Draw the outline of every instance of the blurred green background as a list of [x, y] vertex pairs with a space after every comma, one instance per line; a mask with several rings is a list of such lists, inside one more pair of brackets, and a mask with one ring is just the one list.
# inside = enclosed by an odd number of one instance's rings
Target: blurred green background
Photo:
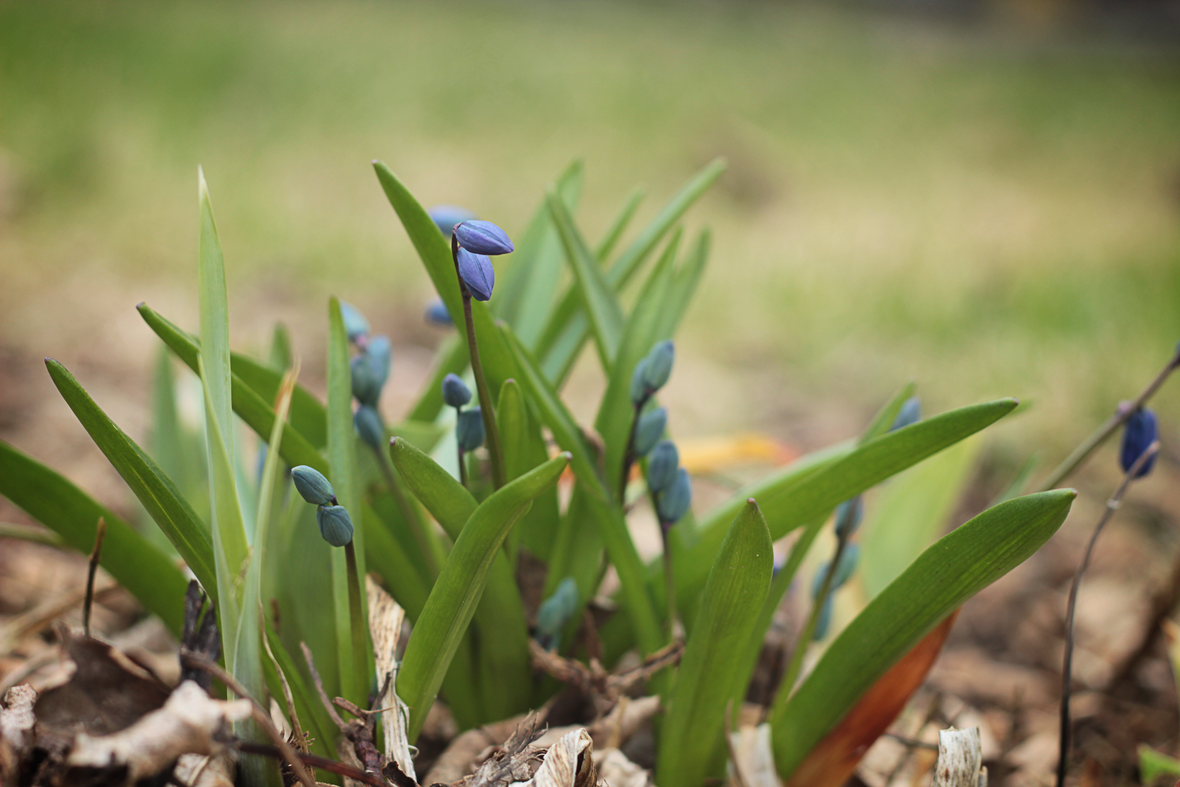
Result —
[[[422, 324], [430, 288], [368, 162], [385, 159], [425, 204], [458, 203], [519, 233], [551, 180], [574, 157], [588, 168], [578, 221], [595, 238], [636, 182], [647, 187], [641, 222], [713, 156], [727, 156], [731, 170], [687, 219], [715, 229], [712, 267], [680, 339], [683, 375], [670, 395], [682, 429], [700, 435], [759, 428], [807, 447], [854, 433], [879, 402], [908, 378], [916, 380], [929, 412], [1007, 394], [1036, 406], [1001, 429], [1005, 446], [1045, 449], [1051, 463], [1155, 373], [1180, 337], [1180, 57], [1176, 42], [982, 15], [948, 18], [859, 5], [558, 2], [131, 3], [0, 2], [0, 401], [0, 432], [53, 463], [34, 427], [59, 410], [38, 359], [48, 353], [79, 370], [83, 384], [120, 390], [133, 402], [111, 413], [141, 424], [154, 339], [132, 310], [142, 299], [191, 328], [196, 326], [196, 167], [206, 169], [229, 267], [236, 344], [261, 347], [273, 318], [291, 323], [313, 378], [322, 348], [324, 297], [329, 290], [357, 304], [403, 348], [407, 402], [441, 333]], [[1160, 407], [1175, 413], [1180, 394], [1165, 391]], [[593, 374], [574, 377], [595, 390]]]

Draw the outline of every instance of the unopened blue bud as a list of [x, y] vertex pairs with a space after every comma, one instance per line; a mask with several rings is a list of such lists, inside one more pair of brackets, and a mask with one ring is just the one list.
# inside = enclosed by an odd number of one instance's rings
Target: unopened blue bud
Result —
[[344, 327], [349, 341], [355, 343], [370, 333], [370, 327], [365, 317], [352, 305], [342, 301], [340, 305]]
[[692, 496], [691, 483], [687, 471], [683, 468], [678, 468], [674, 482], [658, 494], [658, 513], [661, 523], [669, 526], [680, 520], [689, 510]]
[[473, 451], [481, 446], [485, 439], [485, 429], [483, 421], [481, 408], [477, 406], [464, 411], [459, 414], [456, 425], [456, 437], [459, 448], [465, 452]]
[[335, 504], [336, 498], [333, 487], [326, 477], [313, 468], [305, 465], [293, 467], [291, 473], [292, 479], [297, 490], [306, 502], [317, 505], [326, 505]]
[[900, 429], [915, 423], [921, 419], [920, 397], [912, 396], [904, 402], [890, 427], [889, 431]]
[[442, 383], [442, 396], [446, 405], [457, 408], [461, 408], [470, 402], [473, 393], [460, 377], [452, 373], [447, 373]]
[[453, 232], [461, 247], [476, 254], [485, 255], [497, 255], [506, 254], [514, 251], [514, 246], [504, 230], [491, 222], [471, 219], [460, 223], [455, 226]]
[[554, 650], [560, 646], [560, 639], [563, 628], [577, 610], [578, 602], [578, 591], [576, 583], [572, 577], [565, 577], [550, 597], [544, 600], [538, 609], [536, 621], [536, 638], [545, 650]]
[[662, 437], [666, 429], [667, 421], [667, 409], [662, 407], [647, 412], [640, 416], [636, 429], [633, 445], [636, 456], [644, 456], [648, 454]]
[[647, 356], [638, 363], [632, 377], [630, 393], [633, 404], [638, 404], [662, 388], [667, 382], [670, 376], [674, 360], [674, 344], [670, 341], [663, 341], [654, 346]]
[[359, 436], [363, 442], [378, 451], [384, 450], [387, 446], [384, 426], [379, 412], [373, 407], [363, 403], [354, 414], [354, 425]]
[[860, 551], [859, 545], [855, 543], [849, 543], [845, 547], [838, 562], [835, 575], [832, 583], [832, 589], [834, 590], [844, 586], [852, 576], [858, 564]]
[[425, 313], [427, 321], [440, 326], [453, 326], [454, 322], [444, 301], [440, 299], [436, 299], [429, 304]]
[[835, 515], [835, 534], [842, 539], [848, 538], [858, 530], [864, 515], [864, 505], [862, 496], [859, 495], [851, 499], [843, 502], [837, 507]]
[[456, 258], [459, 276], [473, 298], [479, 301], [486, 301], [490, 299], [494, 286], [495, 276], [494, 269], [490, 260], [487, 256], [459, 248]]
[[824, 639], [830, 627], [833, 611], [833, 598], [829, 595], [824, 601], [822, 605], [813, 630], [812, 639], [818, 641]]
[[388, 379], [391, 368], [392, 357], [391, 342], [388, 336], [382, 334], [372, 337], [365, 346], [363, 353], [370, 361], [376, 373], [381, 386], [385, 384]]
[[351, 360], [351, 388], [353, 396], [363, 405], [375, 406], [379, 402], [382, 386], [382, 382], [379, 377], [379, 370], [375, 368], [375, 364], [366, 355], [361, 354]]
[[633, 404], [637, 406], [648, 398], [648, 394], [646, 384], [646, 371], [647, 359], [643, 358], [637, 363], [632, 376], [630, 388], [630, 397]]
[[337, 505], [328, 506], [320, 505], [317, 510], [317, 521], [322, 536], [331, 546], [342, 547], [348, 544], [353, 538], [353, 525], [348, 512], [343, 506]]
[[653, 447], [648, 455], [647, 470], [647, 484], [653, 492], [660, 493], [669, 488], [675, 482], [679, 459], [678, 449], [671, 440], [662, 440]]
[[[1128, 472], [1140, 457], [1159, 436], [1156, 414], [1151, 409], [1142, 408], [1134, 412], [1125, 423], [1120, 449], [1120, 464], [1124, 472]], [[1134, 477], [1138, 478], [1146, 476], [1152, 470], [1159, 452], [1144, 462]]]
[[438, 205], [428, 209], [427, 213], [445, 237], [450, 237], [456, 224], [476, 218], [474, 213], [462, 207], [451, 205]]

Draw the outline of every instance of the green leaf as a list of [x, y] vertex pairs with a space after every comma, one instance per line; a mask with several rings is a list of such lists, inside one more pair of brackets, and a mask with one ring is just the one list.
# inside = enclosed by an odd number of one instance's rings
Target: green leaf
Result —
[[100, 558], [101, 565], [151, 612], [157, 615], [174, 635], [179, 637], [184, 623], [184, 599], [188, 582], [181, 570], [162, 552], [113, 513], [96, 502], [62, 476], [6, 443], [0, 440], [0, 493], [39, 522], [59, 534], [68, 545], [86, 555], [93, 549], [98, 518], [106, 519], [107, 532]]
[[171, 542], [207, 592], [215, 598], [217, 589], [212, 542], [208, 526], [202, 523], [171, 480], [99, 407], [64, 366], [52, 359], [46, 359], [46, 365], [55, 385], [80, 422]]
[[549, 208], [566, 252], [566, 256], [576, 279], [576, 289], [589, 319], [603, 368], [608, 371], [612, 368], [623, 326], [623, 317], [621, 308], [595, 257], [589, 249], [560, 198], [551, 192], [548, 196]]
[[[323, 747], [325, 755], [333, 759], [337, 758], [335, 743], [340, 731], [332, 721], [320, 699], [308, 685], [311, 676], [305, 677], [283, 645], [268, 617], [263, 616], [267, 640], [275, 661], [285, 677], [292, 693], [298, 716], [306, 731], [310, 732], [315, 739], [313, 746], [318, 745]], [[284, 696], [273, 664], [266, 670], [268, 688], [272, 697], [279, 698]]]
[[1180, 776], [1180, 760], [1161, 753], [1144, 744], [1140, 744], [1137, 750], [1139, 757], [1140, 783], [1144, 785], [1152, 785], [1162, 776], [1173, 778]]
[[[368, 529], [365, 548], [367, 561], [384, 579], [390, 593], [405, 611], [409, 620], [413, 622], [417, 620], [429, 594], [430, 587], [424, 581], [401, 545], [386, 527], [373, 527]], [[364, 514], [365, 522], [379, 521], [378, 515], [367, 507]]]
[[[506, 477], [510, 480], [519, 477], [548, 459], [548, 452], [539, 424], [530, 414], [520, 384], [510, 379], [501, 388], [497, 411], [505, 457]], [[510, 534], [506, 542], [509, 560], [514, 562], [519, 544], [524, 544], [535, 557], [548, 561], [554, 540], [555, 526], [560, 516], [556, 489], [538, 497], [526, 515]]]
[[600, 262], [608, 259], [636, 212], [646, 194], [645, 189], [641, 186], [636, 186], [628, 196], [618, 212], [611, 222], [595, 250], [595, 256]]
[[[325, 407], [316, 397], [301, 386], [297, 385], [292, 396], [289, 427], [297, 431], [318, 449], [327, 444], [327, 417]], [[267, 403], [273, 403], [278, 393], [284, 368], [277, 371], [271, 367], [263, 365], [249, 357], [236, 353], [231, 353], [231, 372], [244, 382]]]
[[864, 609], [834, 641], [815, 668], [790, 698], [778, 697], [771, 718], [774, 758], [780, 774], [785, 779], [877, 680], [931, 630], [963, 602], [1028, 558], [1055, 533], [1065, 518], [1076, 495], [1073, 490], [1056, 490], [1008, 501], [982, 513], [935, 543]]
[[[196, 465], [204, 460], [204, 456], [194, 456], [198, 447], [203, 454], [203, 446], [186, 434], [180, 420], [177, 404], [171, 354], [166, 347], [161, 346], [158, 351], [153, 383], [153, 400], [152, 405], [153, 427], [150, 444], [150, 453], [158, 464], [162, 473], [173, 481], [177, 488], [191, 495], [199, 485], [203, 492], [203, 476], [199, 476]], [[209, 525], [198, 516], [197, 520], [208, 530]]]
[[670, 286], [662, 312], [662, 321], [656, 333], [664, 337], [673, 336], [684, 317], [699, 285], [708, 262], [711, 245], [711, 233], [707, 229], [701, 231], [688, 252], [684, 261], [676, 273]]
[[436, 353], [436, 364], [420, 396], [408, 415], [407, 420], [425, 423], [435, 421], [444, 405], [441, 390], [442, 381], [449, 372], [460, 376], [469, 364], [468, 347], [462, 337], [452, 336], [445, 340]]
[[231, 379], [229, 335], [228, 299], [222, 251], [212, 212], [211, 203], [203, 171], [198, 169], [200, 222], [199, 245], [199, 285], [201, 345], [204, 349], [205, 372], [202, 376], [210, 405], [220, 429], [227, 456], [234, 457], [233, 424], [231, 414]]
[[389, 449], [391, 460], [402, 479], [426, 509], [452, 539], [457, 539], [478, 504], [472, 493], [432, 458], [402, 438], [393, 438]]
[[[457, 276], [448, 243], [426, 211], [384, 163], [376, 161], [374, 167], [380, 183], [419, 255], [438, 293], [457, 322], [456, 327], [462, 337], [466, 339], [466, 327], [462, 319], [464, 313]], [[486, 303], [473, 300], [471, 304], [475, 332], [478, 338], [480, 356], [493, 396], [497, 396], [500, 383], [513, 376], [512, 357], [498, 332]]]
[[965, 440], [894, 478], [875, 498], [862, 527], [860, 573], [866, 597], [871, 599], [885, 589], [921, 552], [938, 538], [961, 496], [982, 444], [977, 436]]
[[733, 696], [742, 650], [733, 644], [749, 640], [770, 583], [773, 566], [773, 550], [769, 531], [755, 501], [751, 498], [736, 517], [711, 568], [698, 614], [682, 658], [660, 738], [657, 771], [660, 787], [696, 787], [708, 775], [717, 772], [722, 749], [726, 706]]
[[[277, 322], [273, 329], [271, 343], [268, 354], [267, 362], [271, 369], [280, 373], [284, 372], [294, 364], [294, 355], [288, 330], [283, 323]], [[231, 358], [231, 368], [233, 363]]]
[[[257, 434], [264, 440], [268, 438], [273, 428], [275, 415], [272, 407], [237, 375], [231, 374], [232, 406], [235, 413]], [[155, 312], [145, 304], [141, 304], [136, 308], [147, 323], [176, 355], [184, 363], [194, 372], [198, 372], [199, 345], [195, 339]], [[299, 431], [292, 427], [286, 429], [280, 455], [291, 466], [308, 465], [327, 475], [331, 475], [327, 461]]]
[[411, 709], [408, 733], [411, 741], [416, 739], [462, 636], [471, 620], [493, 562], [508, 531], [529, 507], [532, 499], [555, 483], [571, 458], [566, 452], [495, 492], [474, 512], [456, 542], [432, 590], [407, 646], [397, 684], [398, 693]]
[[912, 381], [902, 387], [875, 415], [868, 428], [864, 431], [859, 439], [858, 444], [862, 444], [873, 438], [887, 433], [907, 400], [913, 396], [915, 386]]

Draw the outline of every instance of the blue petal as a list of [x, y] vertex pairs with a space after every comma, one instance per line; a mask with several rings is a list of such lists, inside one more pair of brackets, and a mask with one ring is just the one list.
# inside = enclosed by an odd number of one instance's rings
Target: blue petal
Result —
[[490, 299], [494, 285], [494, 270], [489, 258], [481, 254], [471, 252], [464, 248], [459, 248], [457, 255], [458, 274], [475, 300], [486, 301]]
[[493, 255], [506, 254], [514, 251], [514, 246], [503, 229], [488, 221], [476, 220], [467, 220], [455, 226], [454, 233], [458, 240], [460, 246], [476, 254]]

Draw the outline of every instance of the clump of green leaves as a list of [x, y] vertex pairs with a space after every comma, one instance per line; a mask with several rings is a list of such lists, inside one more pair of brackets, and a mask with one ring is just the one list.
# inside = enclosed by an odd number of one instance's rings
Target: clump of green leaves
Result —
[[[223, 257], [204, 180], [200, 187], [200, 333], [192, 336], [143, 304], [139, 313], [177, 359], [199, 376], [204, 402], [209, 507], [189, 502], [190, 483], [161, 469], [180, 466], [171, 455], [150, 456], [114, 425], [63, 366], [48, 363], [59, 390], [168, 540], [164, 550], [97, 505], [58, 474], [0, 444], [0, 490], [79, 549], [88, 550], [99, 514], [109, 523], [103, 565], [175, 630], [179, 627], [185, 580], [166, 551], [174, 549], [217, 603], [228, 668], [259, 698], [287, 683], [321, 753], [335, 755], [335, 729], [316, 695], [309, 664], [290, 657], [306, 643], [327, 691], [365, 707], [387, 677], [375, 674], [358, 580], [369, 572], [387, 587], [414, 626], [395, 686], [410, 709], [409, 734], [416, 737], [436, 696], [444, 698], [461, 728], [505, 718], [542, 703], [555, 688], [532, 673], [529, 638], [577, 657], [578, 628], [608, 566], [618, 574], [617, 611], [599, 633], [608, 664], [630, 649], [649, 656], [681, 637], [686, 648], [680, 667], [652, 682], [666, 700], [667, 717], [660, 730], [657, 778], [663, 787], [701, 785], [725, 768], [724, 713], [743, 699], [770, 619], [820, 531], [838, 506], [990, 426], [1016, 406], [1006, 398], [918, 420], [909, 385], [884, 407], [860, 439], [806, 456], [749, 485], [709, 511], [692, 511], [691, 478], [669, 433], [670, 415], [657, 401], [661, 388], [675, 384], [673, 338], [702, 279], [712, 243], [707, 229], [687, 243], [680, 219], [725, 168], [716, 161], [697, 174], [639, 230], [628, 233], [641, 200], [631, 197], [599, 240], [588, 241], [574, 218], [583, 180], [579, 163], [563, 172], [515, 242], [500, 226], [453, 211], [433, 219], [389, 168], [377, 162], [376, 175], [442, 301], [431, 310], [454, 317], [456, 335], [441, 344], [434, 373], [409, 413], [397, 420], [379, 409], [382, 387], [397, 383], [388, 346], [359, 311], [331, 297], [328, 304], [327, 402], [320, 402], [296, 382], [298, 365], [283, 337], [265, 362], [231, 351]], [[777, 768], [787, 778], [881, 676], [972, 594], [1024, 560], [1053, 534], [1069, 510], [1072, 491], [1048, 491], [998, 504], [933, 545], [921, 539], [867, 607], [837, 635], [811, 674], [785, 682], [769, 708]], [[579, 424], [561, 398], [572, 367], [590, 344], [607, 381], [592, 424]], [[642, 493], [632, 481], [636, 464], [660, 525], [664, 556], [645, 563], [632, 540], [629, 518]], [[540, 610], [527, 610], [515, 570], [526, 552], [547, 568]], [[836, 566], [850, 565], [860, 508], [846, 508], [838, 520]], [[236, 424], [252, 430], [267, 446], [261, 477], [250, 480]], [[816, 623], [838, 582], [829, 570], [816, 589]], [[775, 572], [772, 543], [801, 530], [782, 568]], [[246, 774], [252, 784], [271, 778], [257, 762]], [[290, 478], [313, 507], [292, 498]], [[264, 631], [276, 659], [263, 658]], [[569, 494], [556, 490], [568, 467]]]

